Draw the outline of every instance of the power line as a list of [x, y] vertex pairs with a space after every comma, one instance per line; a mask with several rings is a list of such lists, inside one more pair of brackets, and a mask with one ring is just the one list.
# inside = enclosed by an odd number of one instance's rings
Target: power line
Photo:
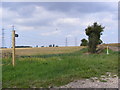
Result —
[[66, 36], [65, 44], [66, 42], [66, 46], [68, 46], [68, 41]]
[[75, 46], [77, 46], [77, 37], [75, 37]]
[[15, 26], [13, 25], [12, 24], [12, 29], [10, 37], [10, 43], [9, 48], [13, 47], [12, 46], [12, 31], [15, 30]]
[[5, 46], [5, 37], [4, 34], [5, 36], [4, 30], [6, 29], [2, 28], [2, 48], [6, 47]]
[[15, 26], [13, 24], [12, 29], [13, 31], [15, 27]]

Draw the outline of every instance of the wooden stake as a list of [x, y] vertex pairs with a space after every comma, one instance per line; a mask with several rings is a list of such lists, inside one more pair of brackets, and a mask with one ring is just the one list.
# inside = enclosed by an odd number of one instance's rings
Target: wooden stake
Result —
[[14, 68], [15, 62], [15, 30], [13, 30], [12, 33], [12, 64]]
[[107, 56], [109, 53], [109, 47], [107, 45]]

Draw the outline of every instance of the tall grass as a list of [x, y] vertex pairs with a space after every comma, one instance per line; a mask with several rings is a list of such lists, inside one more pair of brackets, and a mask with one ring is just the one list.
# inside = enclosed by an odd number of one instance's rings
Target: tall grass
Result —
[[95, 76], [98, 77], [101, 75], [105, 74], [107, 72], [111, 72], [117, 74], [118, 68], [118, 53], [116, 52], [110, 51], [110, 55], [106, 55], [105, 51], [101, 54], [93, 54], [87, 55], [83, 53], [86, 52], [86, 49], [82, 49], [81, 51], [77, 51], [73, 53], [59, 54], [41, 55], [37, 55], [30, 57], [25, 57], [19, 58], [16, 60], [16, 64], [14, 68], [12, 67], [11, 62], [11, 58], [3, 60], [3, 86], [4, 88], [13, 87], [22, 88], [35, 87], [39, 87], [58, 86], [63, 85], [68, 83], [76, 79], [86, 78], [95, 77]]

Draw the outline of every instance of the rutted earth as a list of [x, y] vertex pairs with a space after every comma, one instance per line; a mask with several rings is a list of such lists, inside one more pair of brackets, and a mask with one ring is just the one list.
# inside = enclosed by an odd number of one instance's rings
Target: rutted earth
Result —
[[80, 80], [74, 81], [66, 85], [59, 87], [62, 88], [118, 88], [118, 76], [116, 75], [111, 75], [111, 73], [107, 72], [108, 74], [109, 75], [105, 74], [107, 75], [103, 75], [99, 78], [95, 77], [89, 78], [91, 79]]

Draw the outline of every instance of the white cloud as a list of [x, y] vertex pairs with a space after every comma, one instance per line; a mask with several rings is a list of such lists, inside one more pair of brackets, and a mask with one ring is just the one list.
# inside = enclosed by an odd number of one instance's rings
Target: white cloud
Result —
[[19, 18], [19, 14], [15, 11], [10, 10], [9, 8], [4, 8], [3, 6], [2, 11], [2, 13], [3, 19], [8, 20], [12, 20], [16, 18]]
[[107, 1], [103, 0], [73, 0], [75, 1], [71, 0], [5, 0], [2, 2], [118, 2], [120, 0], [105, 0]]
[[60, 18], [56, 20], [53, 24], [57, 25], [58, 24], [62, 24], [65, 25], [63, 24], [68, 25], [79, 25], [80, 23], [80, 19], [78, 18], [72, 18], [66, 17], [68, 18]]
[[0, 7], [0, 20], [2, 17], [2, 7]]
[[61, 33], [61, 31], [56, 31], [58, 30], [51, 32], [40, 33], [42, 34], [39, 35], [46, 36], [57, 35]]
[[34, 29], [34, 27], [32, 26], [26, 26], [16, 25], [17, 30], [20, 31], [31, 31], [29, 30], [33, 31]]
[[[35, 5], [34, 10], [31, 15], [31, 12], [29, 17], [22, 15], [21, 16], [22, 11], [21, 9], [21, 13], [17, 11], [11, 10], [13, 9], [5, 8], [3, 6], [3, 14], [4, 26], [8, 28], [11, 28], [12, 25], [15, 25], [16, 29], [22, 32], [25, 31], [33, 31], [33, 33], [37, 33], [42, 36], [54, 36], [61, 35], [63, 39], [63, 37], [70, 37], [72, 38], [78, 36], [78, 37], [81, 36], [81, 39], [85, 32], [85, 28], [89, 25], [93, 24], [96, 20], [98, 22], [104, 26], [105, 26], [105, 32], [103, 34], [108, 35], [111, 31], [113, 35], [115, 35], [117, 30], [118, 30], [117, 15], [117, 11], [113, 12], [109, 12], [104, 11], [92, 13], [82, 13], [76, 12], [73, 16], [66, 12], [59, 12], [59, 10], [53, 11], [47, 9], [41, 6], [39, 6]], [[54, 30], [57, 28], [58, 28], [58, 30]], [[1, 9], [0, 7], [0, 11], [1, 13]], [[30, 8], [27, 6], [26, 6], [26, 7]], [[104, 37], [107, 38], [107, 37], [108, 36]], [[35, 37], [37, 37], [36, 35]], [[29, 12], [28, 13], [29, 15]], [[49, 41], [49, 38], [48, 39]]]
[[65, 36], [67, 37], [73, 37], [73, 35], [69, 34], [67, 35]]

